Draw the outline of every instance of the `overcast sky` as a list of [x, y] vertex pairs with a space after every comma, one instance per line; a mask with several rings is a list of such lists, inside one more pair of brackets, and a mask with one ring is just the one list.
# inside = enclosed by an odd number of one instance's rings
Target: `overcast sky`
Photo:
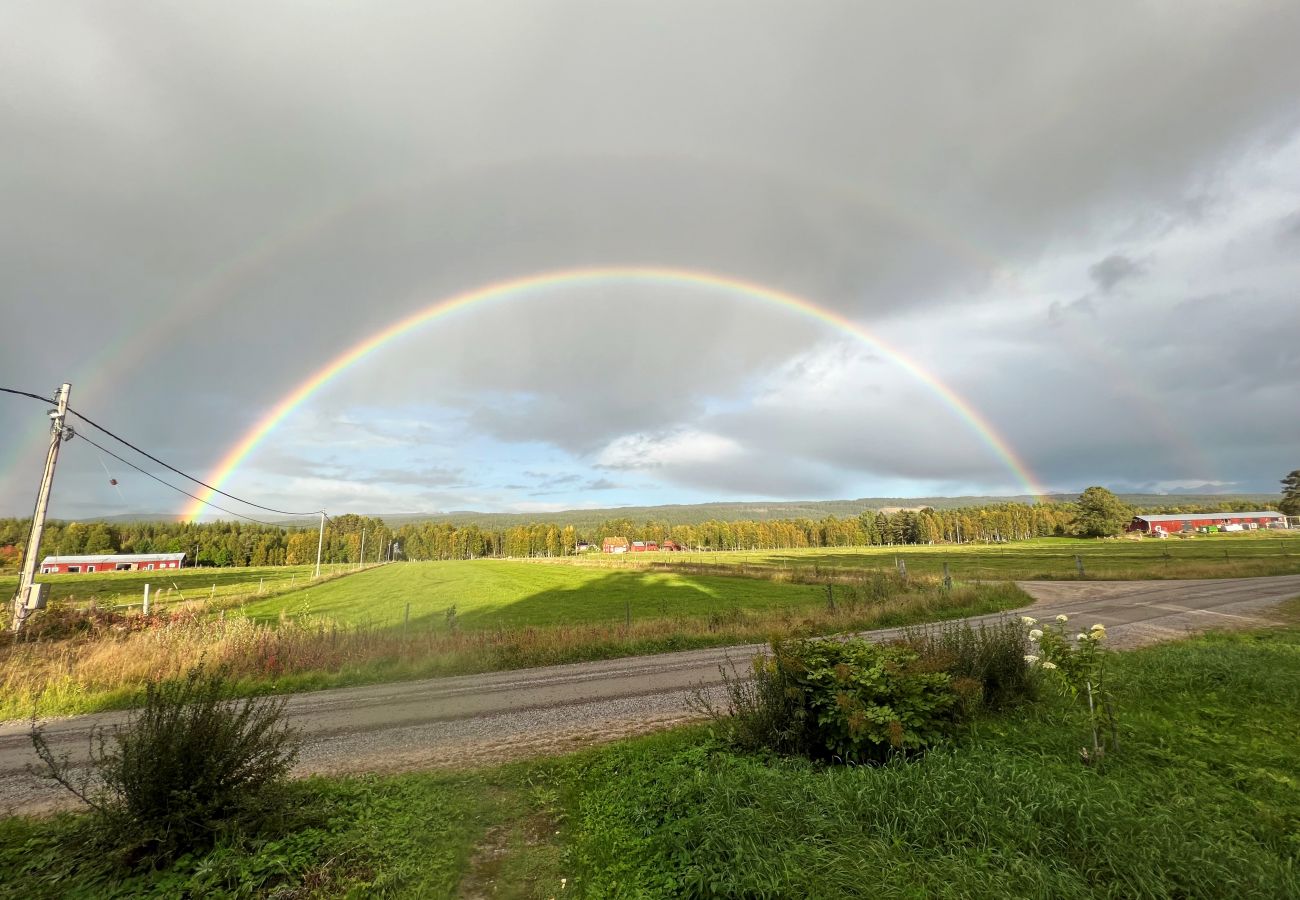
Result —
[[[357, 341], [433, 301], [494, 282], [572, 266], [651, 265], [707, 271], [788, 291], [849, 319], [913, 359], [971, 404], [1047, 488], [1269, 490], [1300, 460], [1300, 5], [1293, 2], [1011, 3], [722, 2], [102, 3], [0, 1], [0, 385], [47, 393], [71, 380], [74, 406], [179, 467], [206, 475], [233, 442], [302, 380]], [[679, 284], [608, 281], [543, 291], [465, 310], [393, 341], [312, 396], [266, 438], [226, 488], [273, 506], [340, 511], [524, 510], [741, 499], [1024, 492], [1016, 473], [937, 393], [883, 352], [823, 322], [740, 296]], [[61, 458], [52, 512], [61, 517], [179, 511], [186, 501], [75, 439]], [[30, 401], [0, 397], [0, 514], [29, 512], [43, 457], [44, 409]]]

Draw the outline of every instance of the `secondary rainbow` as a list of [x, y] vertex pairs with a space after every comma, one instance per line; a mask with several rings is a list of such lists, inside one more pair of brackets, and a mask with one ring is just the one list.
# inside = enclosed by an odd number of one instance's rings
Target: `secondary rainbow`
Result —
[[[326, 384], [395, 339], [437, 319], [478, 304], [522, 297], [542, 290], [604, 282], [656, 283], [722, 291], [781, 307], [821, 321], [867, 344], [926, 386], [979, 437], [1032, 496], [1042, 497], [1045, 492], [1029, 469], [993, 427], [968, 401], [920, 364], [852, 320], [796, 295], [733, 277], [693, 270], [644, 266], [612, 266], [557, 270], [494, 283], [437, 301], [385, 327], [341, 353], [293, 389], [247, 431], [221, 458], [207, 481], [220, 489], [257, 446], [288, 416]], [[188, 521], [197, 517], [214, 492], [205, 489], [183, 514]]]

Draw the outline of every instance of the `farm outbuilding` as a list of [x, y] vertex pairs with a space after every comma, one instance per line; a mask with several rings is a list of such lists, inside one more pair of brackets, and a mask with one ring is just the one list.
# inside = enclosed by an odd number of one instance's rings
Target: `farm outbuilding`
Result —
[[656, 552], [660, 549], [656, 541], [634, 541], [631, 546], [632, 552]]
[[602, 551], [606, 553], [624, 553], [628, 551], [629, 547], [629, 543], [627, 539], [622, 537], [608, 537], [604, 539], [602, 546]]
[[1282, 513], [1271, 511], [1250, 511], [1250, 512], [1143, 515], [1135, 516], [1126, 530], [1151, 534], [1163, 533], [1167, 534], [1192, 532], [1202, 528], [1245, 530], [1274, 527], [1286, 527], [1287, 519]]
[[181, 569], [186, 553], [163, 553], [159, 554], [121, 554], [50, 556], [43, 558], [40, 570], [42, 574], [64, 574], [99, 573], [121, 571], [147, 571]]

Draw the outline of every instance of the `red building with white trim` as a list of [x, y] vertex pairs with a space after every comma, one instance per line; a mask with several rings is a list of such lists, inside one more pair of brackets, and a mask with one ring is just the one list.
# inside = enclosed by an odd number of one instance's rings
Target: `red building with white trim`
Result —
[[1222, 528], [1226, 526], [1238, 526], [1246, 530], [1273, 527], [1287, 527], [1287, 519], [1282, 513], [1273, 511], [1252, 511], [1248, 512], [1171, 514], [1135, 516], [1127, 528], [1128, 532], [1140, 532], [1149, 534], [1191, 532], [1204, 527]]
[[76, 574], [130, 571], [174, 570], [182, 568], [186, 553], [164, 553], [160, 554], [114, 554], [94, 555], [50, 556], [43, 558], [40, 569], [41, 574]]

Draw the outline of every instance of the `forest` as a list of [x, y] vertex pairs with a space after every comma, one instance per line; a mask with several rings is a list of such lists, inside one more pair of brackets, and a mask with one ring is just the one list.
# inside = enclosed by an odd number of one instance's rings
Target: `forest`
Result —
[[[1006, 502], [952, 509], [868, 511], [855, 516], [725, 521], [682, 524], [614, 518], [586, 527], [545, 522], [496, 528], [442, 521], [408, 522], [394, 528], [381, 518], [349, 514], [328, 519], [321, 558], [328, 563], [353, 563], [380, 559], [441, 560], [499, 557], [568, 556], [585, 543], [598, 548], [605, 537], [662, 542], [671, 540], [693, 551], [777, 549], [881, 545], [1000, 542], [1076, 534], [1077, 504], [1062, 502], [1029, 504]], [[271, 526], [231, 521], [203, 523], [171, 522], [47, 522], [41, 555], [185, 552], [187, 566], [234, 566], [299, 565], [316, 561], [318, 527]], [[0, 569], [13, 570], [19, 565], [30, 523], [28, 519], [0, 518]], [[1234, 500], [1215, 505], [1197, 504], [1197, 511], [1227, 511], [1246, 508], [1252, 504]], [[1183, 506], [1142, 507], [1143, 512], [1187, 512]]]

